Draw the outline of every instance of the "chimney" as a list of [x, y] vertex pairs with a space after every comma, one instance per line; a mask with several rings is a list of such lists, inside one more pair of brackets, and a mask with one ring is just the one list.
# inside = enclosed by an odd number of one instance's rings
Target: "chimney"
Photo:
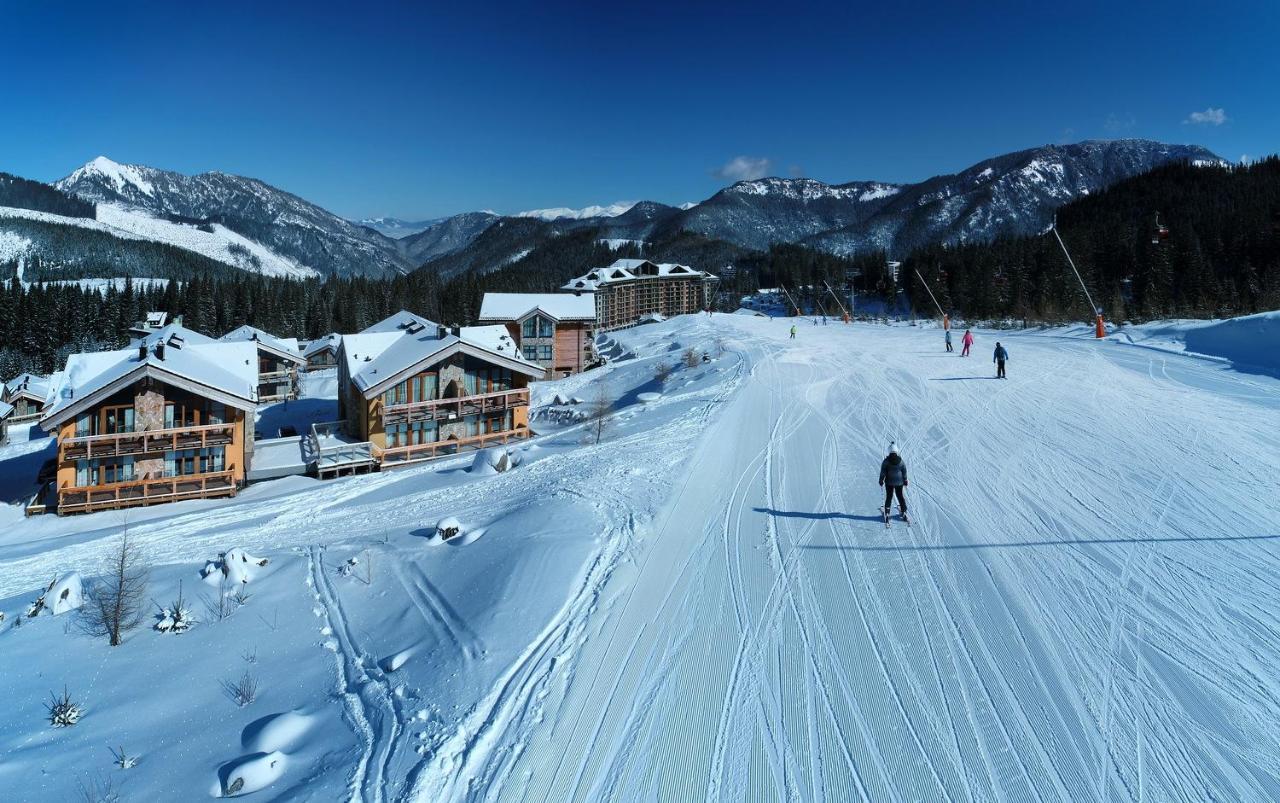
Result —
[[450, 328], [450, 334], [456, 337], [460, 337], [460, 332], [461, 326], [454, 326]]
[[145, 361], [147, 357], [147, 346], [145, 342], [141, 342], [138, 347], [138, 358], [140, 362]]
[[448, 335], [449, 331], [447, 327], [440, 325], [438, 327], [437, 338], [442, 340]]
[[155, 354], [158, 360], [164, 361], [165, 343], [162, 341], [156, 343], [155, 348]]

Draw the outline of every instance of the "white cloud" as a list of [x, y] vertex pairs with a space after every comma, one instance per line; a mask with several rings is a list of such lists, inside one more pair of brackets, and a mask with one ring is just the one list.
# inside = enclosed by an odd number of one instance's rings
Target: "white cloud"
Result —
[[1220, 126], [1225, 123], [1228, 119], [1223, 108], [1216, 108], [1210, 107], [1202, 112], [1192, 112], [1184, 122], [1189, 124]]
[[773, 164], [772, 160], [762, 157], [736, 156], [725, 164], [711, 172], [712, 176], [723, 180], [732, 181], [754, 180], [767, 176], [773, 171]]

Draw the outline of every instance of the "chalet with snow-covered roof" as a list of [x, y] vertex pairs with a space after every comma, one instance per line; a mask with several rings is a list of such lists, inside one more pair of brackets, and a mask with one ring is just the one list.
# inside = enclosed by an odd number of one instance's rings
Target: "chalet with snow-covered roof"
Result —
[[13, 413], [14, 408], [6, 402], [0, 401], [0, 444], [7, 442], [9, 417]]
[[356, 335], [344, 335], [340, 341], [338, 368], [340, 414], [348, 436], [368, 444], [370, 460], [379, 467], [388, 468], [503, 443], [528, 436], [529, 381], [543, 378], [544, 368], [524, 358], [515, 341], [502, 325], [448, 328], [403, 310]]
[[41, 492], [46, 504], [55, 504], [58, 514], [117, 509], [185, 499], [233, 496], [244, 482], [253, 451], [252, 428], [258, 374], [256, 350], [251, 342], [217, 342], [170, 324], [128, 349], [71, 355], [51, 391], [50, 404], [39, 424], [58, 439], [54, 492]]
[[479, 319], [481, 324], [503, 324], [519, 347], [524, 358], [543, 367], [549, 376], [565, 376], [582, 371], [591, 364], [594, 358], [592, 346], [596, 316], [594, 294], [551, 293], [486, 293], [483, 298]]
[[608, 267], [598, 268], [565, 284], [561, 289], [576, 293], [593, 293], [598, 331], [607, 331], [637, 325], [650, 316], [670, 317], [676, 315], [696, 313], [710, 308], [718, 278], [710, 273], [675, 263], [657, 263], [643, 259], [619, 259]]
[[[162, 329], [169, 324], [168, 313], [161, 311], [151, 311], [146, 313], [143, 320], [135, 322], [128, 331], [131, 336], [135, 341], [146, 337]], [[176, 316], [173, 322], [178, 325], [182, 325], [182, 316]]]
[[50, 389], [50, 376], [23, 373], [5, 383], [0, 400], [12, 408], [7, 421], [12, 424], [34, 421], [40, 417], [46, 405]]
[[299, 343], [299, 349], [305, 361], [305, 371], [315, 371], [336, 367], [338, 351], [342, 335], [335, 333], [331, 333], [325, 336], [312, 341]]
[[297, 340], [293, 338], [280, 338], [248, 325], [243, 325], [222, 336], [219, 340], [226, 342], [252, 342], [257, 350], [258, 387], [257, 392], [258, 401], [263, 403], [295, 399], [299, 396], [298, 370], [306, 366], [306, 360], [299, 351]]

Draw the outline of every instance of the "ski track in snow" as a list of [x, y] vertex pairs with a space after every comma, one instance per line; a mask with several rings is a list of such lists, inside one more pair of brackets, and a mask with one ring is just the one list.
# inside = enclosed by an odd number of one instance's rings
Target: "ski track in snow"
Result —
[[[321, 639], [334, 656], [335, 694], [360, 747], [348, 775], [351, 801], [897, 800], [1280, 800], [1280, 571], [1280, 523], [1273, 492], [1280, 470], [1280, 384], [1204, 361], [1127, 346], [1032, 334], [999, 333], [1012, 354], [1009, 381], [989, 380], [991, 335], [981, 332], [972, 359], [942, 353], [940, 333], [899, 327], [801, 325], [797, 341], [786, 339], [789, 322], [718, 316], [670, 322], [676, 337], [711, 327], [733, 340], [718, 384], [683, 398], [682, 413], [661, 425], [527, 463], [509, 474], [419, 489], [412, 469], [141, 519], [127, 528], [154, 563], [183, 563], [236, 546], [305, 553]], [[328, 551], [354, 544], [382, 552], [369, 536], [421, 527], [421, 512], [447, 510], [488, 527], [528, 501], [527, 488], [574, 506], [596, 529], [584, 565], [550, 615], [510, 649], [494, 648], [499, 635], [466, 618], [413, 558], [376, 557], [423, 638], [445, 646], [441, 676], [485, 672], [494, 680], [457, 708], [443, 707], [430, 742], [415, 746], [405, 693], [372, 656], [378, 634], [358, 628], [334, 582]], [[93, 564], [104, 536], [128, 517], [100, 513], [103, 527], [34, 543], [7, 542], [0, 598], [26, 593], [62, 567]], [[909, 465], [912, 524], [880, 522], [876, 471], [889, 440], [897, 441]]]
[[[1136, 371], [1131, 354], [1091, 344], [1010, 336], [1012, 379], [986, 386], [986, 361], [910, 351], [902, 340], [861, 329], [858, 338], [786, 342], [754, 342], [746, 356], [752, 374], [693, 449], [688, 482], [641, 539], [644, 555], [634, 570], [603, 579], [621, 585], [614, 604], [591, 609], [596, 636], [577, 645], [576, 670], [549, 688], [535, 717], [506, 725], [519, 749], [491, 752], [501, 769], [440, 799], [607, 800], [698, 799], [877, 800], [1254, 799], [1275, 793], [1280, 764], [1257, 746], [1277, 744], [1277, 640], [1258, 634], [1278, 621], [1259, 601], [1274, 597], [1274, 510], [1267, 505], [1268, 474], [1280, 469], [1276, 438], [1236, 422], [1277, 418], [1275, 410], [1248, 405], [1250, 380], [1182, 360], [1179, 371], [1207, 371], [1222, 395], [1170, 375], [1160, 357]], [[882, 528], [873, 476], [886, 443], [897, 439], [911, 464], [913, 523]], [[1229, 485], [1196, 482], [1218, 470], [1241, 471]], [[1230, 706], [1230, 718], [1205, 706]]]

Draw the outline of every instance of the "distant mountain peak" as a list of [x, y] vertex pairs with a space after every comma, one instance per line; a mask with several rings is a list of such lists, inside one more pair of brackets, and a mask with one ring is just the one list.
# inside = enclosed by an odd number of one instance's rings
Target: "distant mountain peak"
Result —
[[548, 221], [565, 219], [580, 220], [595, 218], [608, 218], [620, 216], [628, 211], [639, 202], [636, 201], [621, 201], [602, 206], [594, 205], [578, 209], [560, 207], [531, 210], [518, 213], [514, 217], [522, 217], [535, 218]]
[[70, 183], [88, 179], [104, 179], [112, 184], [116, 192], [124, 193], [129, 186], [148, 196], [154, 195], [154, 187], [146, 177], [146, 172], [153, 169], [133, 165], [121, 164], [103, 155], [99, 155], [70, 174], [63, 182]]

